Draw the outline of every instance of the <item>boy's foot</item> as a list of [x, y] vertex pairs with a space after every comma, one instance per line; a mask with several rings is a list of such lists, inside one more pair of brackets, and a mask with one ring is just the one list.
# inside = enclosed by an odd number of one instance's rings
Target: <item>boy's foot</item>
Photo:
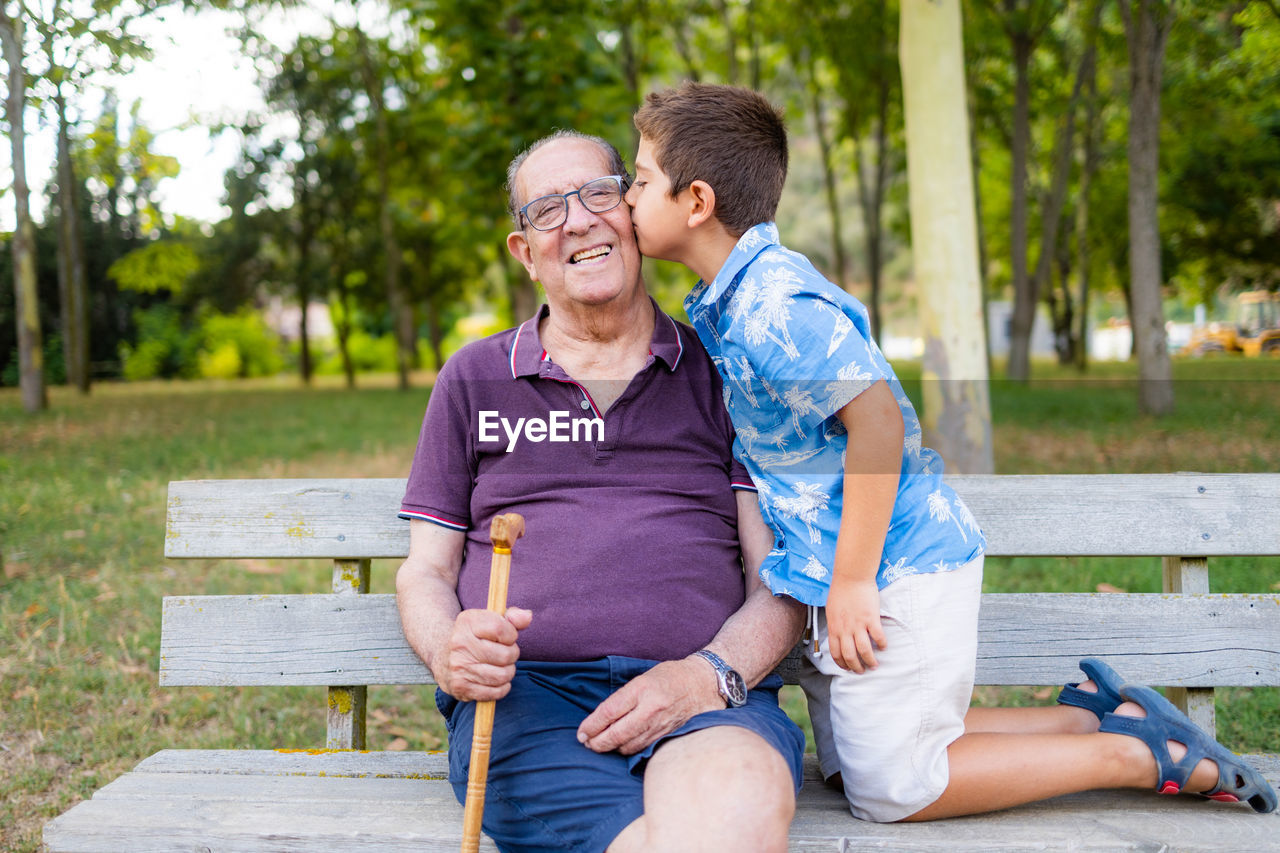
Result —
[[[1270, 813], [1277, 809], [1277, 792], [1266, 779], [1237, 755], [1219, 744], [1161, 695], [1151, 688], [1135, 685], [1125, 685], [1119, 690], [1122, 699], [1136, 704], [1147, 716], [1130, 716], [1122, 711], [1106, 713], [1098, 731], [1129, 735], [1143, 741], [1151, 750], [1157, 764], [1157, 792], [1169, 794], [1179, 793], [1186, 787], [1198, 765], [1206, 760], [1217, 766], [1217, 784], [1200, 792], [1208, 798], [1228, 802], [1247, 802], [1258, 813]], [[1182, 753], [1175, 759], [1174, 752]]]

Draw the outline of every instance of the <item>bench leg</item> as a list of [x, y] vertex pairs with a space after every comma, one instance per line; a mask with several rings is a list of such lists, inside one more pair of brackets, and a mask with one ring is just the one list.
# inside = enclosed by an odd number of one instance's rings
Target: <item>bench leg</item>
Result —
[[326, 748], [332, 749], [366, 750], [366, 728], [367, 686], [353, 686], [351, 687], [328, 687], [327, 737]]
[[[366, 750], [367, 686], [332, 686], [328, 688], [327, 735], [327, 749]], [[370, 584], [371, 561], [367, 559], [346, 560], [335, 558], [332, 579], [332, 592], [342, 595], [360, 595], [368, 593]]]
[[[1206, 558], [1163, 557], [1163, 591], [1173, 593], [1209, 594], [1209, 572]], [[1192, 688], [1172, 687], [1167, 690], [1168, 698], [1199, 727], [1216, 739], [1215, 692], [1213, 688]]]

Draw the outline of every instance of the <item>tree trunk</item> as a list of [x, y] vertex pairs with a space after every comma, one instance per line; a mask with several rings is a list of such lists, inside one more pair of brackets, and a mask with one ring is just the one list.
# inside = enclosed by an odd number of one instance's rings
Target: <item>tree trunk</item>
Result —
[[[1101, 2], [1094, 2], [1086, 27], [1086, 42], [1079, 64], [1068, 103], [1063, 113], [1053, 152], [1050, 188], [1041, 203], [1041, 235], [1036, 265], [1028, 283], [1028, 294], [1033, 307], [1038, 301], [1042, 288], [1052, 292], [1053, 262], [1061, 256], [1060, 230], [1075, 153], [1075, 118], [1087, 81], [1093, 77], [1096, 52], [1094, 38], [1102, 7]], [[1072, 297], [1063, 281], [1063, 310], [1053, 309], [1055, 345], [1060, 363], [1069, 363], [1071, 359], [1062, 357], [1069, 347], [1061, 338], [1072, 338]]]
[[42, 338], [39, 314], [35, 254], [35, 230], [29, 212], [29, 191], [26, 179], [24, 114], [25, 104], [25, 75], [23, 59], [23, 22], [21, 16], [11, 18], [0, 4], [0, 38], [3, 42], [5, 60], [8, 67], [8, 87], [6, 107], [9, 124], [15, 207], [15, 230], [12, 240], [16, 318], [19, 355], [20, 392], [23, 407], [28, 413], [47, 409], [48, 403], [43, 368]]
[[971, 164], [971, 179], [974, 189], [975, 223], [979, 271], [979, 285], [981, 297], [981, 312], [984, 336], [987, 346], [986, 359], [988, 377], [993, 372], [990, 345], [990, 313], [989, 309], [990, 295], [988, 287], [989, 269], [989, 258], [983, 212], [981, 185], [982, 163], [979, 145], [979, 136], [974, 105], [971, 91], [965, 101], [969, 126], [969, 140]]
[[54, 98], [58, 117], [58, 202], [60, 218], [59, 241], [60, 288], [63, 292], [62, 316], [64, 360], [68, 384], [85, 394], [90, 391], [89, 352], [88, 291], [78, 203], [78, 184], [71, 155], [69, 134], [66, 115], [66, 102], [59, 86]]
[[[316, 229], [311, 190], [305, 173], [307, 169], [305, 161], [297, 167], [300, 173], [295, 178], [297, 185], [297, 208], [299, 216], [297, 280], [296, 292], [300, 309], [299, 341], [300, 345], [299, 362], [300, 376], [304, 385], [311, 385], [313, 368], [310, 350], [308, 312], [312, 294], [311, 281], [313, 261], [312, 252]], [[304, 128], [306, 123], [300, 121], [299, 126]]]
[[338, 346], [347, 388], [353, 390], [356, 386], [356, 379], [354, 367], [350, 355], [349, 340], [352, 327], [352, 313], [350, 303], [350, 289], [347, 281], [349, 262], [349, 245], [345, 229], [339, 228], [332, 243], [332, 258], [331, 271], [337, 292], [339, 308], [334, 319], [334, 326], [338, 339]]
[[763, 67], [761, 52], [761, 34], [760, 27], [756, 25], [755, 16], [756, 9], [754, 0], [746, 0], [745, 11], [745, 28], [748, 40], [749, 60], [749, 86], [753, 89], [758, 91], [762, 89]]
[[501, 254], [504, 264], [509, 297], [513, 315], [512, 319], [513, 325], [517, 325], [532, 317], [539, 304], [538, 285], [530, 280], [523, 266], [506, 251], [504, 246]]
[[391, 154], [390, 135], [383, 96], [381, 79], [375, 71], [367, 38], [360, 28], [355, 29], [360, 46], [364, 81], [375, 119], [379, 221], [385, 261], [385, 276], [388, 300], [397, 347], [398, 386], [402, 391], [410, 388], [409, 371], [416, 357], [416, 338], [412, 307], [408, 303], [400, 279], [401, 259], [394, 227], [389, 175]]
[[[621, 37], [620, 45], [622, 58], [621, 65], [622, 75], [634, 108], [638, 109], [643, 103], [643, 96], [640, 83], [642, 60], [640, 49], [648, 42], [643, 31], [648, 17], [644, 2], [638, 2], [634, 10], [635, 15], [629, 19], [616, 21]], [[632, 139], [630, 151], [631, 155], [638, 149], [640, 133], [632, 121], [631, 126]], [[640, 38], [636, 36], [635, 29], [641, 29]]]
[[978, 266], [974, 196], [972, 180], [959, 0], [903, 0], [901, 7], [901, 62], [905, 110], [913, 255], [925, 341], [923, 372], [925, 442], [939, 451], [952, 471], [960, 473], [991, 473], [994, 469], [988, 382]]
[[1100, 127], [1098, 119], [1096, 65], [1086, 80], [1086, 112], [1083, 139], [1084, 145], [1077, 212], [1077, 266], [1079, 270], [1078, 297], [1080, 318], [1076, 356], [1076, 365], [1082, 373], [1088, 369], [1089, 323], [1088, 318], [1091, 264], [1090, 221], [1090, 203], [1092, 180], [1098, 166], [1098, 150], [1100, 146]]
[[1079, 343], [1076, 336], [1075, 311], [1071, 289], [1071, 272], [1072, 254], [1070, 250], [1069, 240], [1065, 239], [1059, 244], [1056, 257], [1058, 269], [1058, 284], [1061, 288], [1063, 308], [1059, 327], [1055, 331], [1055, 341], [1058, 352], [1059, 364], [1064, 365], [1074, 364]]
[[721, 16], [721, 22], [726, 40], [727, 73], [725, 82], [730, 85], [739, 85], [739, 71], [737, 55], [737, 33], [734, 24], [731, 10], [726, 0], [716, 0], [715, 5]]
[[1128, 215], [1130, 232], [1129, 250], [1132, 308], [1131, 320], [1139, 377], [1138, 403], [1141, 411], [1155, 415], [1169, 414], [1174, 409], [1174, 395], [1162, 300], [1162, 276], [1158, 214], [1158, 183], [1160, 104], [1164, 50], [1175, 12], [1157, 0], [1123, 0], [1120, 5], [1124, 20], [1130, 60], [1130, 116], [1128, 145], [1129, 177]]
[[349, 340], [352, 327], [349, 287], [346, 282], [347, 271], [344, 264], [337, 269], [338, 281], [338, 288], [341, 319], [336, 325], [341, 360], [347, 389], [352, 389], [356, 388], [356, 378], [354, 366], [351, 358]]
[[435, 368], [437, 372], [443, 367], [445, 359], [443, 352], [443, 340], [444, 336], [442, 324], [440, 322], [440, 305], [432, 303], [427, 318], [427, 332], [429, 345], [434, 361]]
[[1011, 159], [1011, 206], [1010, 219], [1011, 259], [1014, 299], [1010, 330], [1010, 347], [1006, 372], [1009, 379], [1024, 382], [1029, 379], [1030, 340], [1034, 325], [1036, 305], [1035, 295], [1031, 291], [1031, 280], [1028, 269], [1028, 191], [1027, 180], [1030, 134], [1029, 99], [1030, 94], [1029, 65], [1034, 43], [1026, 30], [1010, 31], [1015, 69], [1015, 97]]
[[[888, 136], [889, 98], [891, 82], [884, 61], [878, 64], [876, 85], [877, 93], [877, 111], [874, 135], [874, 152], [875, 162], [869, 196], [863, 200], [865, 237], [870, 288], [871, 315], [874, 334], [878, 339], [882, 332], [883, 226], [882, 213], [887, 186], [889, 166]], [[884, 24], [885, 9], [883, 2], [879, 6], [881, 41], [888, 36]]]
[[847, 262], [842, 240], [843, 230], [838, 191], [838, 181], [832, 160], [832, 147], [827, 128], [823, 98], [816, 77], [815, 60], [810, 53], [803, 61], [808, 78], [810, 100], [823, 171], [825, 196], [832, 229], [832, 254], [835, 281], [842, 288], [847, 289], [849, 285]]

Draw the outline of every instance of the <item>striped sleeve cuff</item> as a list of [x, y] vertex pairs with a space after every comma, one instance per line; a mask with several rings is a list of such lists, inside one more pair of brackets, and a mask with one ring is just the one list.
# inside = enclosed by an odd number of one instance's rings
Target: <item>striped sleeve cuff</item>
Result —
[[401, 509], [398, 514], [398, 517], [405, 520], [418, 520], [431, 522], [450, 529], [462, 531], [468, 530], [469, 524], [455, 522], [439, 516], [416, 510]]

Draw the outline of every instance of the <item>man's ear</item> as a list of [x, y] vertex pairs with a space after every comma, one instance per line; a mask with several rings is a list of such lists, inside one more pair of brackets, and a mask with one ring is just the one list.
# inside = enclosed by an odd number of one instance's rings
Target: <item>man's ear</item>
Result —
[[687, 227], [693, 229], [714, 218], [716, 201], [714, 189], [707, 182], [700, 180], [695, 180], [689, 185], [690, 200]]
[[535, 282], [539, 280], [533, 261], [531, 251], [525, 234], [521, 231], [514, 231], [509, 233], [506, 241], [507, 247], [511, 255], [525, 267], [531, 279]]

